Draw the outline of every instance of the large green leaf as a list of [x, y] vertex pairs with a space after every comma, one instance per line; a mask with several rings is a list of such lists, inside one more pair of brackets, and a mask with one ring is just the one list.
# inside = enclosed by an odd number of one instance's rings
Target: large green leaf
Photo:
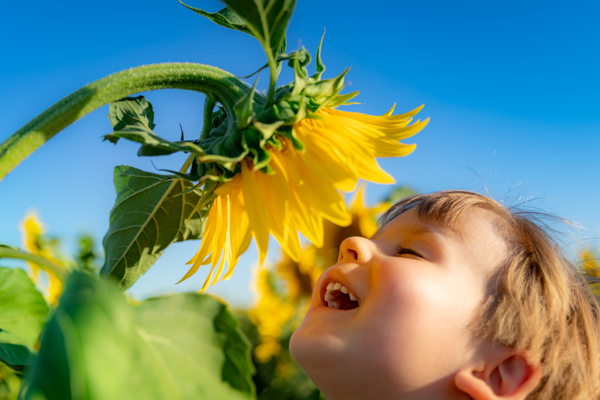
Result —
[[200, 238], [203, 232], [205, 219], [209, 205], [196, 209], [201, 197], [197, 191], [188, 191], [192, 184], [184, 180], [171, 180], [166, 176], [143, 171], [129, 166], [116, 166], [114, 173], [114, 182], [118, 197], [110, 214], [110, 225], [103, 242], [105, 253], [105, 261], [100, 274], [117, 279], [124, 290], [129, 287], [152, 266], [167, 246], [173, 242]]
[[116, 286], [109, 281], [99, 281], [85, 274], [76, 272], [71, 275], [60, 303], [44, 334], [39, 354], [30, 374], [24, 399], [97, 400], [112, 400], [116, 399], [141, 400], [164, 399], [243, 400], [255, 398], [251, 375], [253, 371], [247, 342], [225, 305], [210, 296], [195, 294], [182, 294], [148, 300], [136, 307], [129, 304]]
[[20, 269], [0, 267], [0, 343], [6, 343], [22, 345], [32, 349], [42, 329], [48, 314], [49, 309], [42, 295], [35, 287], [24, 271]]
[[271, 51], [274, 56], [276, 56], [285, 35], [285, 30], [292, 13], [296, 0], [224, 0], [225, 4], [246, 22], [246, 26], [252, 33], [263, 45], [267, 51]]

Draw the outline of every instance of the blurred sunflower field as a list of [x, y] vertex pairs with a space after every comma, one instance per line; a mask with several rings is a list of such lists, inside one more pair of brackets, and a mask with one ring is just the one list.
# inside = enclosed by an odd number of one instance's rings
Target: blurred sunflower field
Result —
[[[377, 230], [377, 217], [394, 202], [416, 193], [407, 187], [397, 187], [386, 199], [368, 208], [364, 203], [364, 190], [361, 185], [355, 194], [348, 209], [351, 220], [350, 226], [342, 226], [326, 221], [324, 225], [324, 242], [322, 248], [306, 243], [297, 262], [284, 252], [274, 264], [265, 264], [255, 269], [255, 279], [250, 283], [255, 293], [255, 305], [246, 309], [233, 309], [232, 314], [239, 320], [241, 331], [249, 340], [251, 358], [255, 368], [252, 379], [255, 386], [257, 399], [316, 399], [323, 398], [290, 354], [288, 344], [293, 331], [299, 326], [310, 302], [313, 287], [319, 275], [327, 268], [336, 263], [339, 246], [344, 239], [351, 236], [371, 237]], [[100, 257], [95, 251], [95, 241], [90, 235], [82, 234], [77, 239], [76, 253], [72, 256], [66, 253], [59, 238], [47, 236], [44, 224], [36, 213], [29, 213], [22, 220], [21, 229], [24, 249], [31, 253], [48, 259], [61, 269], [80, 271], [92, 276], [98, 272]], [[40, 310], [38, 317], [43, 317], [56, 307], [63, 290], [63, 282], [51, 269], [29, 261], [25, 264], [29, 279], [37, 290], [36, 294], [31, 284], [27, 284]], [[10, 349], [5, 347], [3, 352], [0, 386], [0, 399], [16, 399], [23, 382], [24, 369], [10, 364]], [[0, 273], [13, 272], [24, 285], [28, 280], [20, 270], [11, 271], [2, 267]], [[33, 344], [33, 351], [39, 350], [39, 340]], [[129, 300], [133, 304], [140, 304]]]

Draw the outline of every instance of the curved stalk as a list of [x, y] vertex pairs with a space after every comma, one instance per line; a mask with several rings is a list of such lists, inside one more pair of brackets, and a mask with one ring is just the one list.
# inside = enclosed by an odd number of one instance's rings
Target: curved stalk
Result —
[[56, 264], [45, 258], [25, 251], [13, 249], [6, 247], [0, 247], [0, 258], [7, 258], [20, 259], [28, 261], [36, 264], [45, 270], [48, 270], [52, 272], [63, 282], [68, 272], [65, 268]]
[[13, 168], [44, 143], [66, 127], [90, 112], [104, 105], [136, 93], [161, 89], [185, 89], [213, 95], [225, 108], [231, 122], [235, 121], [234, 108], [236, 101], [249, 91], [250, 87], [231, 74], [216, 67], [190, 63], [165, 63], [138, 67], [113, 74], [87, 85], [56, 103], [31, 121], [0, 145], [0, 181], [4, 178]]

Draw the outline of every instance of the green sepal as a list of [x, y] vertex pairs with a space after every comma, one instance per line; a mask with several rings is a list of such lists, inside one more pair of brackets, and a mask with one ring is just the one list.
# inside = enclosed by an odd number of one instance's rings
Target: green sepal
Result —
[[319, 81], [308, 85], [305, 91], [305, 94], [313, 98], [327, 98], [328, 100], [339, 93], [343, 89], [345, 76], [349, 72], [349, 68], [346, 68], [341, 74], [334, 78]]
[[255, 169], [259, 169], [269, 164], [270, 159], [270, 154], [264, 147], [264, 143], [262, 146], [260, 142], [267, 142], [262, 140], [262, 132], [254, 127], [249, 127], [251, 128], [246, 129], [243, 136], [245, 145], [249, 148], [249, 156], [251, 156]]
[[336, 107], [342, 105], [359, 104], [357, 103], [348, 103], [348, 101], [357, 96], [360, 93], [357, 91], [342, 95], [337, 95], [331, 100], [327, 102], [327, 106], [332, 107]]
[[239, 171], [235, 169], [232, 171], [223, 168], [218, 164], [214, 162], [208, 162], [206, 163], [200, 163], [198, 166], [198, 172], [206, 182], [210, 181], [219, 182], [223, 182], [231, 180]]
[[301, 94], [305, 88], [308, 82], [308, 75], [306, 69], [307, 62], [303, 67], [302, 61], [306, 61], [310, 62], [310, 56], [301, 61], [300, 57], [300, 53], [296, 53], [296, 57], [288, 63], [292, 63], [294, 72], [294, 86], [292, 91], [290, 94], [291, 97], [296, 96]]
[[278, 119], [283, 121], [286, 123], [290, 123], [294, 118], [297, 110], [293, 106], [294, 103], [286, 101], [287, 100], [283, 100], [273, 105], [273, 110], [275, 115]]
[[325, 35], [325, 31], [324, 31], [317, 50], [316, 57], [316, 72], [311, 78], [316, 81], [320, 81], [321, 79], [322, 74], [325, 70], [325, 66], [322, 61], [321, 55], [321, 51], [323, 40]]
[[305, 148], [303, 143], [297, 137], [294, 132], [293, 127], [288, 125], [288, 126], [281, 127], [286, 129], [280, 129], [278, 132], [279, 135], [287, 139], [291, 142], [293, 147], [297, 150], [303, 153]]
[[[306, 48], [303, 46], [299, 51], [290, 53], [286, 59], [288, 59], [288, 66], [293, 68], [298, 68], [302, 71], [301, 73], [305, 79], [308, 77], [307, 66], [311, 63], [311, 58], [310, 54]], [[296, 61], [299, 65], [296, 67]]]
[[253, 115], [253, 108], [254, 102], [253, 102], [255, 90], [258, 80], [258, 76], [251, 90], [236, 103], [235, 108], [236, 119], [237, 125], [237, 129], [243, 129], [247, 127], [250, 123], [252, 119]]
[[261, 132], [262, 136], [262, 140], [260, 142], [261, 147], [264, 147], [265, 144], [284, 123], [284, 121], [278, 121], [271, 123], [262, 123], [257, 120], [253, 121], [254, 128]]
[[224, 168], [233, 171], [236, 169], [236, 164], [242, 160], [249, 152], [243, 139], [243, 131], [235, 130], [231, 130], [220, 136], [209, 136], [209, 138], [202, 140], [199, 145], [205, 149], [205, 155], [201, 158], [200, 162], [217, 162]]

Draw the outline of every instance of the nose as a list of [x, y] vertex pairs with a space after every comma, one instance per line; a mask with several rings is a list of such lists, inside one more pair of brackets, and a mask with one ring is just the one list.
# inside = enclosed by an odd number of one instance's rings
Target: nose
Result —
[[373, 251], [373, 245], [370, 240], [362, 237], [355, 237], [346, 238], [341, 244], [338, 258], [338, 262], [356, 262], [365, 263], [372, 257]]

